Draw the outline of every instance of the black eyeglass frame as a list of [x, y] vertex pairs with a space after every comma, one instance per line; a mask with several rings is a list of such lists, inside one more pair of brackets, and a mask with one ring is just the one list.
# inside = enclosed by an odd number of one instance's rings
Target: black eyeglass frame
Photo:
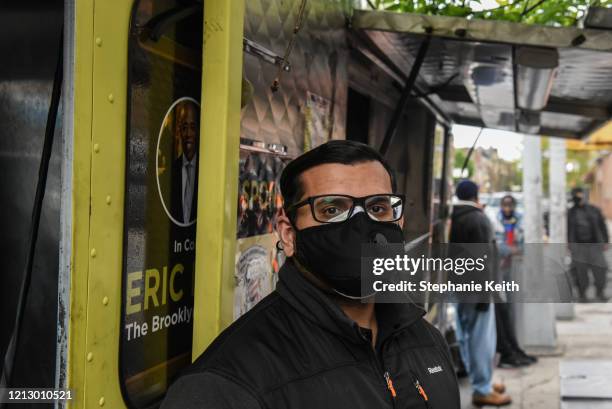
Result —
[[[289, 218], [293, 220], [297, 209], [308, 204], [310, 208], [311, 213], [314, 220], [320, 223], [331, 224], [343, 223], [347, 221], [352, 217], [355, 208], [358, 204], [362, 207], [369, 218], [375, 221], [383, 223], [393, 223], [401, 220], [404, 214], [405, 206], [405, 194], [387, 193], [376, 194], [360, 197], [355, 197], [350, 195], [329, 193], [329, 194], [318, 195], [309, 197], [299, 202], [286, 207], [285, 211], [289, 217]], [[333, 222], [329, 221], [321, 221], [316, 218], [314, 207], [314, 202], [316, 199], [330, 196], [350, 198], [352, 200], [353, 204], [346, 219], [342, 221]], [[391, 196], [400, 198], [402, 206], [400, 215], [397, 219], [389, 221], [374, 220], [370, 214], [367, 211], [365, 204], [366, 200], [373, 197], [378, 197], [380, 196]]]

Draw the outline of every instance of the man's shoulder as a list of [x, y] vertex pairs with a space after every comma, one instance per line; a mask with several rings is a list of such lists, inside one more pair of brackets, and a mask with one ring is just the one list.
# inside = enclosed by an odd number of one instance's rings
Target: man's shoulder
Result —
[[223, 331], [219, 335], [205, 351], [193, 364], [190, 372], [196, 372], [216, 366], [220, 363], [229, 358], [236, 360], [239, 355], [248, 355], [258, 342], [266, 340], [283, 319], [284, 315], [290, 314], [289, 307], [276, 292], [272, 292]]
[[257, 403], [260, 386], [253, 381], [259, 372], [262, 378], [275, 379], [271, 374], [265, 373], [264, 364], [271, 354], [264, 350], [272, 344], [280, 322], [293, 318], [289, 305], [284, 302], [277, 292], [273, 292], [224, 330], [192, 365], [185, 370], [172, 386], [162, 408], [189, 407], [201, 407], [201, 403], [216, 408], [237, 407], [244, 408], [259, 407]]
[[602, 213], [599, 207], [595, 205], [591, 204], [586, 204], [587, 209], [592, 212], [596, 214]]
[[[184, 372], [183, 377], [201, 373], [214, 373], [245, 386], [258, 393], [276, 389], [294, 380], [317, 375], [323, 370], [355, 362], [355, 357], [333, 331], [327, 330], [298, 311], [277, 292], [273, 292], [219, 335], [201, 356]], [[314, 344], [327, 346], [324, 348], [313, 348]]]
[[438, 328], [424, 318], [421, 318], [421, 322], [423, 326], [431, 336], [436, 346], [447, 348], [447, 344], [446, 340]]
[[160, 409], [199, 409], [203, 407], [211, 409], [260, 409], [262, 406], [259, 401], [257, 394], [245, 385], [239, 383], [232, 379], [220, 375], [211, 371], [181, 376], [169, 389]]
[[446, 347], [446, 342], [438, 329], [426, 319], [422, 317], [405, 329], [397, 338], [398, 343], [401, 349], [413, 347], [425, 348], [428, 347], [439, 346]]
[[185, 373], [190, 374], [208, 372], [214, 372], [239, 381], [256, 389], [262, 389], [269, 386], [268, 382], [278, 382], [277, 370], [281, 367], [299, 368], [301, 356], [305, 354], [297, 340], [308, 335], [309, 331], [314, 331], [309, 323], [275, 291], [269, 295], [223, 331]]
[[474, 210], [468, 213], [466, 213], [466, 220], [469, 220], [470, 223], [479, 222], [477, 223], [482, 223], [491, 224], [491, 222], [489, 218], [482, 209], [476, 208], [474, 208]]

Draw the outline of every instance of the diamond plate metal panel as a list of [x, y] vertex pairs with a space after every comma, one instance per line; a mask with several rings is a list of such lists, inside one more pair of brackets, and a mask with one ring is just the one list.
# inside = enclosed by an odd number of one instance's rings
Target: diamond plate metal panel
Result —
[[552, 129], [562, 129], [566, 131], [579, 134], [593, 123], [593, 121], [585, 117], [578, 115], [554, 113], [550, 112], [542, 112], [540, 121], [543, 128]]
[[[253, 84], [254, 98], [243, 108], [241, 127], [242, 137], [286, 145], [291, 156], [303, 151], [304, 131], [304, 111], [307, 90], [334, 102], [333, 115], [333, 138], [344, 139], [348, 80], [347, 67], [348, 53], [346, 41], [346, 8], [344, 1], [309, 0], [306, 6], [304, 23], [296, 39], [295, 45], [289, 59], [292, 68], [290, 72], [283, 73], [278, 91], [274, 93], [269, 88], [277, 74], [276, 67], [251, 54], [244, 53], [244, 76]], [[250, 0], [246, 2], [245, 25], [245, 37], [282, 56], [291, 37], [300, 5], [300, 0]]]
[[[542, 129], [552, 135], [576, 137], [582, 137], [611, 116], [612, 102], [612, 55], [608, 38], [611, 34], [600, 30], [587, 30], [533, 26], [503, 22], [473, 21], [444, 17], [423, 16], [406, 13], [367, 12], [356, 10], [352, 21], [354, 29], [363, 30], [383, 53], [407, 76], [411, 68], [424, 34], [424, 27], [432, 27], [434, 34], [425, 60], [421, 68], [417, 82], [422, 89], [431, 91], [441, 100], [439, 104], [449, 116], [459, 123], [472, 124], [479, 122], [493, 128], [513, 130], [516, 120], [514, 110], [513, 69], [513, 49], [520, 45], [544, 46], [557, 48], [559, 52], [559, 68], [554, 81], [548, 106], [543, 110], [541, 123]], [[498, 81], [492, 89], [477, 93], [470, 89], [470, 68], [476, 65], [494, 66], [504, 77], [504, 81]], [[571, 41], [581, 34], [585, 37], [584, 43], [573, 46]], [[474, 117], [474, 107], [479, 111], [478, 116]]]
[[559, 69], [553, 84], [551, 95], [568, 100], [587, 101], [591, 104], [607, 106], [612, 105], [612, 53], [569, 48], [567, 49], [559, 49]]

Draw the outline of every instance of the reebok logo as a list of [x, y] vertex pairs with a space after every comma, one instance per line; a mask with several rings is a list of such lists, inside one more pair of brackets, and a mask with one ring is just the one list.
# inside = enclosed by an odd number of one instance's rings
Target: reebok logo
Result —
[[436, 373], [441, 372], [443, 371], [442, 367], [438, 365], [438, 366], [428, 368], [428, 372], [431, 374], [435, 374]]

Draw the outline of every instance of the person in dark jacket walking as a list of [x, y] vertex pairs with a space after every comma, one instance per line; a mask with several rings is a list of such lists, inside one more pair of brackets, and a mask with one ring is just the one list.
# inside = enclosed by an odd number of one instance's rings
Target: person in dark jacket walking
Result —
[[[459, 341], [461, 355], [473, 389], [472, 402], [478, 406], [488, 405], [499, 406], [510, 404], [512, 399], [505, 393], [505, 386], [498, 384], [493, 384], [492, 379], [496, 346], [496, 326], [494, 309], [490, 304], [461, 303], [457, 305], [457, 337]], [[454, 204], [451, 223], [450, 243], [484, 243], [493, 245], [494, 241], [492, 226], [478, 203], [478, 186], [470, 180], [464, 180], [457, 185], [456, 194], [459, 201]]]
[[605, 292], [607, 271], [608, 267], [604, 254], [608, 247], [609, 239], [607, 228], [603, 215], [597, 207], [586, 203], [583, 188], [578, 187], [571, 190], [573, 205], [568, 212], [568, 242], [572, 258], [572, 270], [574, 274], [580, 301], [587, 302], [587, 291], [589, 283], [588, 271], [592, 271], [597, 299], [602, 302], [608, 301]]
[[412, 304], [375, 304], [362, 299], [360, 285], [361, 244], [370, 242], [385, 243], [402, 242], [403, 198], [395, 193], [396, 186], [390, 168], [376, 151], [364, 144], [346, 141], [330, 141], [298, 157], [284, 169], [280, 183], [285, 205], [277, 224], [281, 247], [288, 257], [279, 274], [277, 289], [225, 330], [171, 387], [161, 409], [236, 409], [314, 408], [353, 409], [395, 408], [416, 409], [460, 409], [459, 393], [453, 365], [446, 343], [436, 328], [423, 319], [424, 310]]

